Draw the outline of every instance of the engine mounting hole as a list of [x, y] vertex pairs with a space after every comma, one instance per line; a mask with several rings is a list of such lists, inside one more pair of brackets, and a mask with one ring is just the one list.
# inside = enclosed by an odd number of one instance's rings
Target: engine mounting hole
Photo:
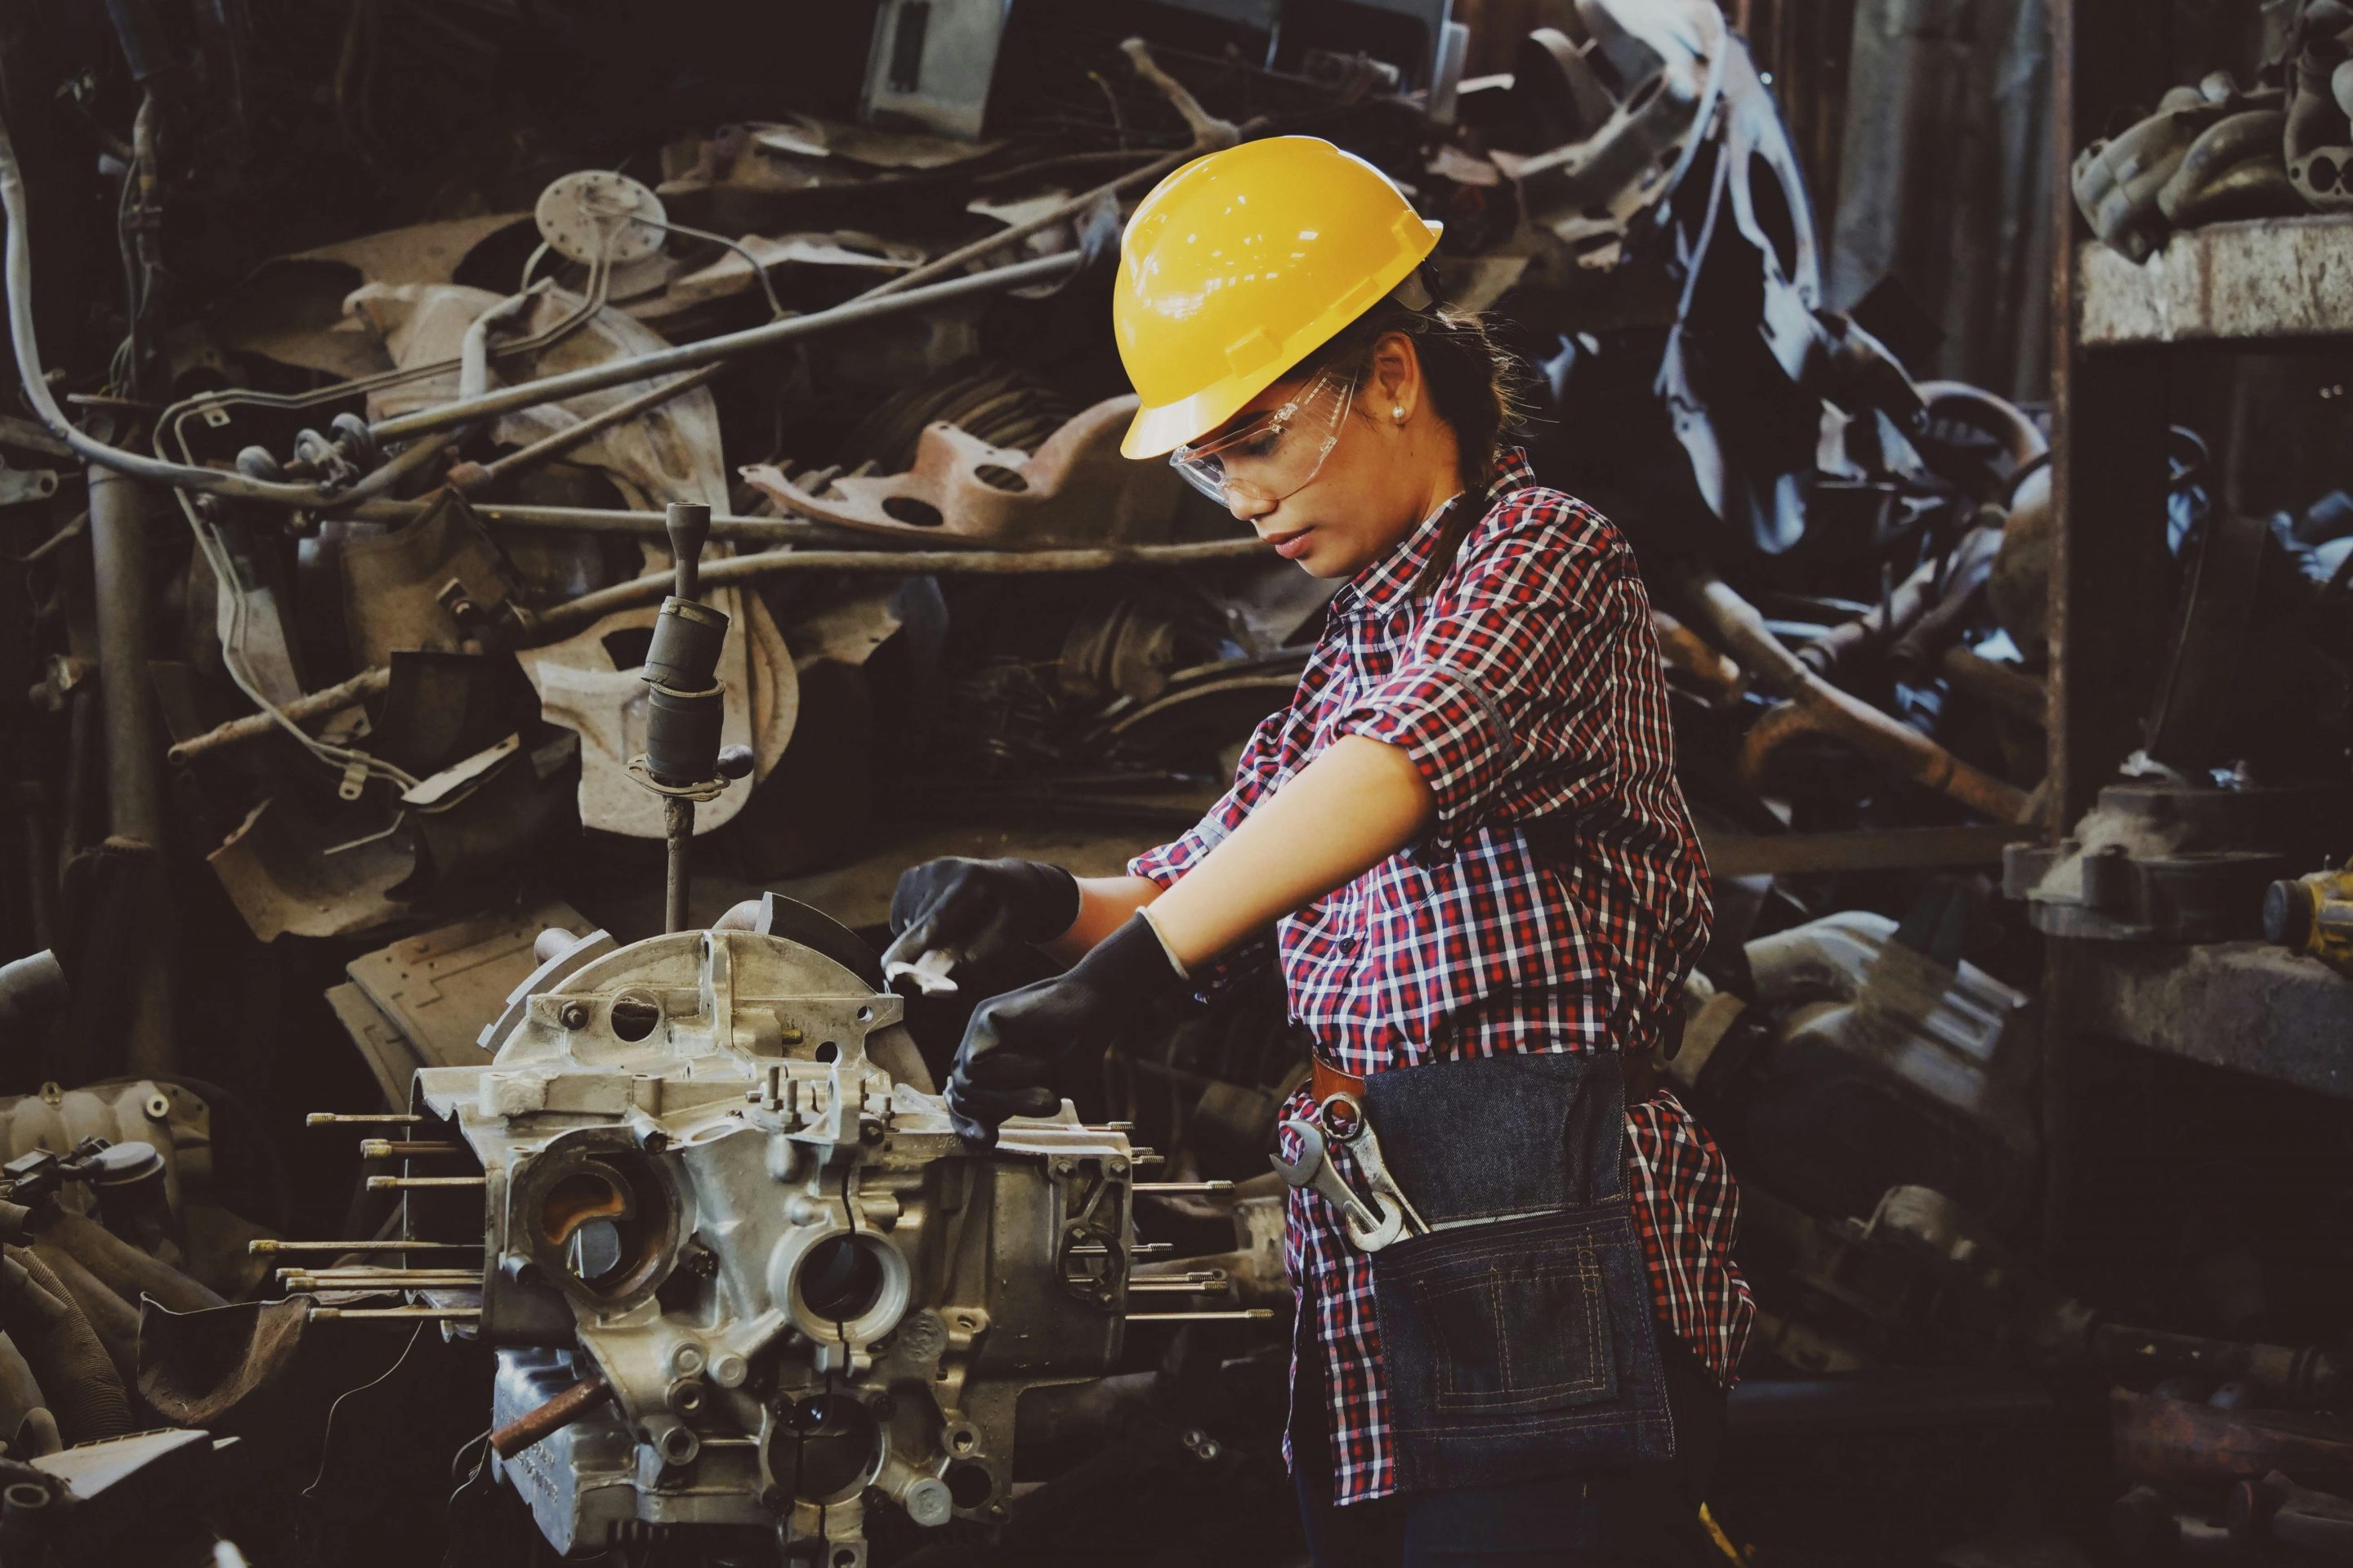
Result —
[[621, 1040], [631, 1043], [641, 1042], [649, 1036], [661, 1021], [662, 1014], [659, 1005], [652, 998], [642, 993], [629, 992], [616, 998], [610, 1007], [609, 1021], [613, 1033]]
[[983, 1507], [994, 1493], [994, 1482], [987, 1470], [976, 1463], [959, 1461], [949, 1466], [944, 1476], [957, 1508], [968, 1510]]
[[816, 1317], [837, 1323], [860, 1319], [880, 1302], [885, 1284], [883, 1266], [871, 1249], [854, 1237], [838, 1234], [826, 1237], [812, 1246], [802, 1261], [795, 1280], [802, 1300]]
[[814, 1055], [816, 1061], [822, 1064], [831, 1064], [839, 1059], [839, 1048], [838, 1043], [831, 1041], [827, 1041], [820, 1044], [816, 1049]]

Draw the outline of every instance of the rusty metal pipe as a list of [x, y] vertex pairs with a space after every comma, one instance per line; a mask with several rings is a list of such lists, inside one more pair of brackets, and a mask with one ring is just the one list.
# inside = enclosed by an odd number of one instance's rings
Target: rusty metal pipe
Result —
[[602, 1375], [590, 1375], [559, 1393], [540, 1406], [493, 1430], [488, 1440], [491, 1446], [502, 1460], [512, 1459], [558, 1430], [580, 1419], [611, 1394], [611, 1386]]
[[[706, 586], [721, 586], [797, 572], [899, 576], [924, 575], [971, 576], [1067, 573], [1182, 566], [1271, 555], [1265, 545], [1253, 537], [1169, 546], [1121, 546], [1049, 550], [941, 550], [776, 549], [702, 564], [699, 578]], [[586, 594], [533, 616], [522, 641], [528, 647], [561, 641], [616, 610], [659, 601], [675, 584], [672, 573], [665, 569]], [[286, 704], [282, 711], [297, 721], [330, 713], [388, 686], [390, 670], [375, 666], [339, 684]], [[279, 732], [275, 721], [264, 714], [232, 720], [174, 747], [168, 755], [176, 763]], [[778, 519], [713, 518], [713, 535], [727, 537], [730, 525], [764, 523], [780, 530], [797, 525]], [[630, 532], [659, 533], [662, 520], [659, 514], [610, 514], [630, 519]], [[498, 521], [504, 508], [480, 508], [480, 514]], [[352, 1120], [382, 1121], [402, 1118], [363, 1117]]]
[[153, 755], [153, 705], [149, 684], [148, 563], [142, 495], [134, 481], [95, 463], [89, 469], [89, 507], [102, 702], [106, 730], [110, 828], [113, 836], [161, 848], [161, 792]]
[[2049, 453], [2048, 441], [2030, 417], [2016, 405], [1983, 388], [1956, 381], [1926, 381], [1917, 384], [1917, 392], [1932, 418], [1940, 411], [1989, 431], [2000, 439], [2015, 467]]
[[1954, 647], [1945, 650], [1938, 663], [1941, 671], [1956, 688], [2039, 726], [2048, 726], [2048, 693], [2042, 678], [1983, 658], [1967, 648]]
[[[280, 710], [286, 718], [298, 723], [334, 713], [368, 696], [379, 694], [389, 687], [389, 669], [376, 666], [345, 681], [284, 704]], [[172, 747], [166, 754], [171, 762], [179, 766], [208, 753], [280, 731], [276, 719], [263, 713], [236, 718]]]
[[1722, 579], [1703, 573], [1691, 580], [1686, 599], [1695, 622], [1752, 674], [1760, 688], [1784, 700], [1753, 725], [1742, 747], [1739, 770], [1752, 788], [1760, 785], [1778, 747], [1805, 733], [1831, 736], [1869, 755], [1893, 773], [1922, 784], [1998, 822], [2014, 821], [2027, 806], [2028, 793], [1953, 756], [1949, 751], [1869, 704], [1836, 687], [1812, 671], [1772, 634], [1759, 613]]
[[487, 464], [464, 463], [450, 471], [449, 481], [461, 493], [472, 495], [499, 480], [539, 466], [617, 425], [650, 411], [715, 379], [724, 366], [713, 365], [658, 386], [579, 419], [575, 424], [503, 455]]
[[[1124, 567], [1178, 566], [1271, 555], [1266, 546], [1254, 537], [1168, 546], [1126, 546], [1033, 550], [981, 549], [963, 551], [771, 550], [705, 563], [700, 573], [703, 587], [723, 586], [786, 573], [826, 572], [862, 575], [1003, 575], [1091, 571]], [[657, 602], [671, 590], [672, 576], [666, 569], [592, 592], [534, 616], [525, 640], [531, 645], [559, 640], [618, 609]]]

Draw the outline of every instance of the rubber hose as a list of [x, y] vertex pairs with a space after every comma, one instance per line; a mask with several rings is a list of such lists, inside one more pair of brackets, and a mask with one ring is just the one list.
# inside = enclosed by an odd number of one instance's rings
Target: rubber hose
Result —
[[60, 1452], [65, 1444], [57, 1416], [46, 1405], [29, 1411], [9, 1439], [11, 1454], [29, 1459]]
[[5, 1305], [12, 1334], [44, 1391], [63, 1438], [77, 1443], [125, 1434], [134, 1429], [131, 1404], [125, 1383], [91, 1325], [61, 1282], [41, 1259], [26, 1249], [9, 1248], [0, 1259], [0, 1302]]
[[79, 1310], [114, 1365], [125, 1388], [132, 1385], [136, 1377], [137, 1309], [102, 1284], [73, 1256], [42, 1237], [24, 1251], [37, 1259]]
[[43, 1407], [46, 1403], [40, 1385], [25, 1356], [5, 1331], [0, 1331], [0, 1435], [14, 1435], [32, 1411]]
[[226, 1300], [200, 1283], [130, 1244], [86, 1216], [66, 1211], [54, 1219], [41, 1235], [75, 1257], [90, 1274], [121, 1299], [135, 1306], [142, 1296], [150, 1297], [173, 1312], [187, 1312], [225, 1306]]

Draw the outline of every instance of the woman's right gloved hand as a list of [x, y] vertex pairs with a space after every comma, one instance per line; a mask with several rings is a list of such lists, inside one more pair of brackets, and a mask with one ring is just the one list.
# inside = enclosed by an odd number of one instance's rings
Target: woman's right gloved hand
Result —
[[926, 951], [942, 951], [958, 967], [968, 963], [985, 967], [1012, 959], [1024, 948], [1050, 941], [1067, 932], [1080, 916], [1081, 894], [1076, 876], [1059, 866], [1018, 859], [980, 860], [946, 856], [923, 863], [906, 871], [897, 882], [889, 916], [894, 938], [883, 955], [884, 966], [915, 963]]

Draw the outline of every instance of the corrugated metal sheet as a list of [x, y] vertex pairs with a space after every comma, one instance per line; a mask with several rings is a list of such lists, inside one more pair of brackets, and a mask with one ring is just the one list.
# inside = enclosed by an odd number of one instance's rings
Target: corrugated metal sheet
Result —
[[1913, 368], [1963, 379], [2019, 397], [2042, 397], [2049, 375], [2052, 142], [2048, 18], [2044, 0], [1856, 0], [1829, 290], [1832, 305], [1851, 305], [1884, 277], [1895, 277], [1945, 332], [1936, 364]]

